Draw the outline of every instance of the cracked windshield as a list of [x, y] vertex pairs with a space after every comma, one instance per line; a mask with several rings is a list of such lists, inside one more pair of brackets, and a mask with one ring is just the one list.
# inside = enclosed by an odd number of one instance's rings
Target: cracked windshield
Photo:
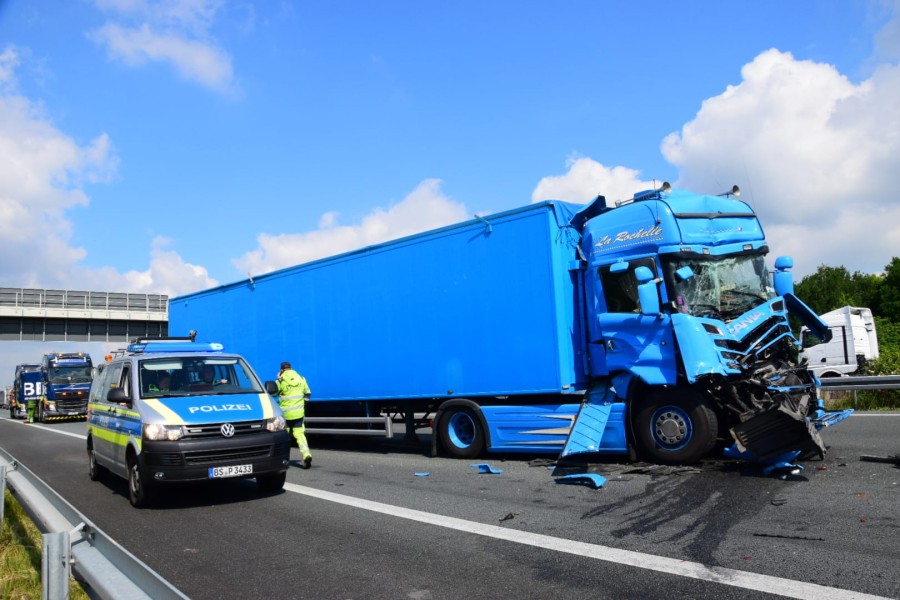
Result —
[[772, 297], [773, 293], [768, 289], [765, 263], [763, 255], [745, 256], [712, 260], [695, 258], [671, 261], [669, 267], [671, 273], [686, 265], [693, 270], [694, 276], [685, 280], [675, 279], [676, 305], [679, 310], [688, 314], [725, 320], [730, 320], [763, 303]]

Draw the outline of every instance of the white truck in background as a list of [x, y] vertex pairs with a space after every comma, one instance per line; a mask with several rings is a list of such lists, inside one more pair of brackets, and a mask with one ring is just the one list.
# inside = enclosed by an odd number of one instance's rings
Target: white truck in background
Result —
[[865, 365], [879, 357], [879, 352], [874, 319], [870, 309], [846, 306], [819, 316], [827, 324], [832, 334], [831, 341], [824, 342], [804, 326], [801, 330], [802, 358], [807, 359], [808, 367], [818, 378], [854, 375], [861, 375]]

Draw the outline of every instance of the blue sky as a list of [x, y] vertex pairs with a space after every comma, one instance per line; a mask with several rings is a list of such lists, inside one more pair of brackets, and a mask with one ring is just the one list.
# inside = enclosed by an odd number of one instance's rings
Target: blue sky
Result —
[[599, 193], [623, 199], [661, 179], [698, 192], [718, 193], [737, 183], [760, 216], [774, 255], [793, 254], [798, 278], [825, 264], [878, 273], [900, 250], [900, 202], [893, 190], [900, 161], [900, 31], [897, 1], [831, 0], [733, 2], [492, 1], [272, 2], [185, 0], [0, 1], [0, 286], [174, 294], [178, 295], [485, 214], [549, 198], [583, 202]]

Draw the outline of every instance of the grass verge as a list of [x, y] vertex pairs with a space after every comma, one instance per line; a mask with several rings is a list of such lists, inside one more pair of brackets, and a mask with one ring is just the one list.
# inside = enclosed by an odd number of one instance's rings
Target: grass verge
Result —
[[[0, 531], [0, 598], [12, 600], [27, 600], [40, 599], [42, 595], [41, 571], [42, 565], [42, 534], [29, 517], [22, 507], [6, 488], [5, 497], [4, 519]], [[73, 578], [69, 585], [69, 598], [75, 600], [89, 600], [89, 596]]]

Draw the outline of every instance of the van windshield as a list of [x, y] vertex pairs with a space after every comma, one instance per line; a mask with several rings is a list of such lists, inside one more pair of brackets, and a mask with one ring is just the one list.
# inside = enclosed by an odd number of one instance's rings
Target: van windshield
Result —
[[183, 357], [170, 357], [139, 360], [139, 374], [141, 394], [145, 397], [154, 397], [200, 395], [222, 395], [260, 393], [264, 391], [259, 381], [247, 363], [239, 357], [203, 356], [192, 355]]

